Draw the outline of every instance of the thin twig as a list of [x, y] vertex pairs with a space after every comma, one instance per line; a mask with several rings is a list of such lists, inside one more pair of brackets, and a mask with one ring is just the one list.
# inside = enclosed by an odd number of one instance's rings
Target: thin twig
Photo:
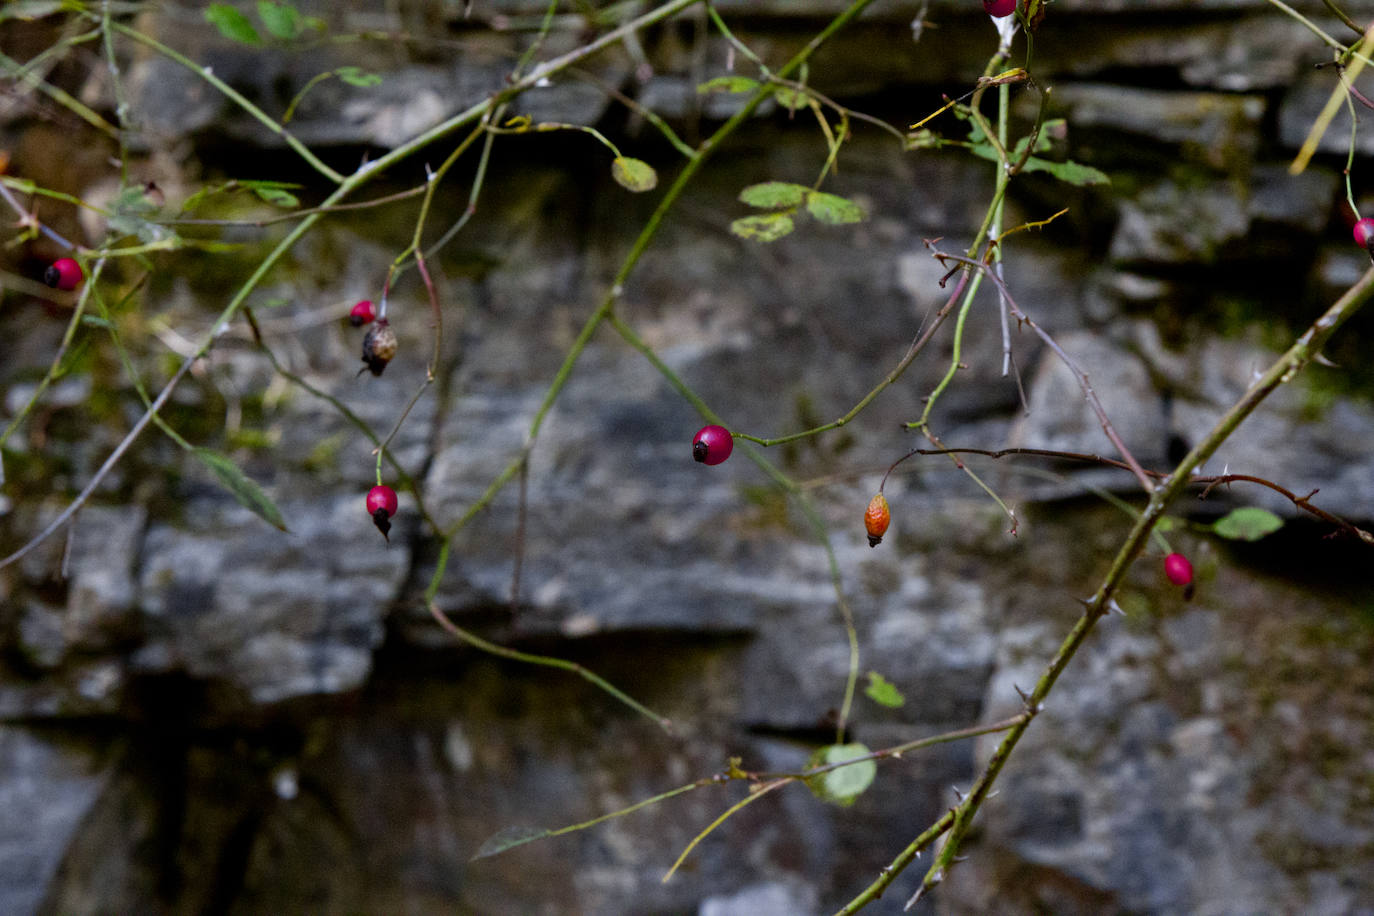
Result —
[[762, 446], [769, 447], [809, 437], [844, 426], [852, 420], [883, 391], [899, 379], [928, 343], [957, 304], [968, 280], [968, 274], [961, 271], [959, 280], [947, 301], [934, 315], [929, 324], [918, 333], [897, 365], [871, 390], [847, 412], [835, 420], [817, 427], [777, 437], [765, 438], [734, 431], [735, 438], [751, 441]]
[[[1191, 481], [1191, 472], [1210, 457], [1272, 392], [1292, 378], [1319, 353], [1338, 328], [1361, 308], [1374, 292], [1373, 267], [1296, 340], [1294, 344], [1265, 371], [1151, 494], [1149, 502], [1118, 551], [1097, 592], [1085, 602], [1083, 614], [1061, 644], [1032, 691], [1024, 698], [1027, 711], [1036, 712], [1074, 655], [1080, 649], [1097, 621], [1111, 610], [1116, 593], [1129, 568], [1144, 547], [1168, 507]], [[946, 844], [923, 880], [917, 897], [941, 882], [952, 863], [967, 831], [1005, 763], [1029, 725], [1030, 719], [1009, 731], [970, 790], [956, 808]]]
[[118, 462], [142, 431], [149, 425], [170, 396], [179, 381], [184, 377], [196, 360], [188, 358], [172, 377], [149, 408], [144, 413], [98, 469], [86, 486], [61, 513], [38, 534], [17, 550], [0, 560], [0, 568], [7, 566], [25, 556], [58, 530], [86, 503], [109, 472]]
[[675, 734], [671, 720], [652, 711], [592, 671], [577, 663], [564, 659], [518, 651], [488, 641], [458, 626], [440, 609], [435, 601], [429, 599], [426, 606], [440, 627], [458, 639], [486, 653], [510, 660], [546, 667], [552, 667], [573, 673], [595, 685], [638, 713], [653, 720], [667, 733]]
[[[1288, 499], [1298, 508], [1341, 529], [1367, 543], [1374, 545], [1374, 535], [1339, 516], [1313, 505], [1310, 501], [1316, 489], [1302, 497], [1275, 482], [1258, 476], [1243, 474], [1226, 474], [1213, 476], [1193, 476], [1189, 484], [1205, 486], [1197, 498], [1205, 500], [1216, 486], [1233, 482], [1249, 482], [1271, 489]], [[995, 460], [1006, 456], [1021, 455], [1088, 462], [1126, 470], [1131, 470], [1125, 462], [1093, 454], [1054, 450], [1017, 447], [995, 450], [962, 448], [916, 449], [896, 462], [893, 467], [912, 455], [963, 454], [981, 455]], [[1168, 477], [1167, 473], [1145, 468], [1144, 473], [1159, 481]]]
[[1086, 374], [1052, 337], [1022, 311], [1017, 305], [1002, 279], [983, 262], [962, 256], [944, 253], [928, 241], [927, 246], [942, 264], [948, 260], [964, 264], [984, 274], [997, 286], [1011, 312], [1019, 321], [1032, 329], [1072, 372], [1108, 438], [1116, 448], [1147, 494], [1153, 491], [1154, 484], [1112, 425]]

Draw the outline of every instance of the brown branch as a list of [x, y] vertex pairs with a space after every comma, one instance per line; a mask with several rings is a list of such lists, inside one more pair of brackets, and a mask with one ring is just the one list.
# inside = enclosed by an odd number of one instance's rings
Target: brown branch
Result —
[[[1311, 504], [1310, 499], [1319, 491], [1313, 490], [1303, 497], [1268, 479], [1247, 474], [1227, 474], [1214, 476], [1193, 476], [1188, 483], [1205, 486], [1198, 499], [1206, 499], [1214, 488], [1220, 485], [1237, 481], [1253, 483], [1268, 488], [1290, 500], [1298, 508], [1374, 546], [1374, 534], [1361, 528], [1334, 514]], [[970, 448], [915, 449], [894, 463], [894, 467], [913, 455], [974, 454], [996, 459], [1011, 455], [1023, 455], [1081, 461], [1127, 470], [1131, 469], [1126, 463], [1094, 454], [1018, 447], [995, 450]], [[1144, 473], [1153, 478], [1162, 480], [1168, 477], [1167, 473], [1144, 468]]]
[[983, 273], [1001, 292], [1010, 311], [1019, 321], [1028, 326], [1040, 337], [1072, 372], [1108, 438], [1116, 448], [1147, 494], [1154, 491], [1153, 482], [1116, 432], [1090, 383], [1088, 377], [1054, 339], [1023, 312], [1016, 303], [1002, 279], [985, 262], [962, 256], [944, 253], [934, 246], [933, 242], [927, 240], [926, 245], [940, 262], [953, 261], [966, 265]]

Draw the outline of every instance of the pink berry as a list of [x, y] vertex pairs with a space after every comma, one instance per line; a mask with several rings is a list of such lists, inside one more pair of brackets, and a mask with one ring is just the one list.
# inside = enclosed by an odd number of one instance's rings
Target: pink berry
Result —
[[390, 517], [394, 515], [398, 508], [398, 500], [395, 491], [387, 485], [377, 485], [372, 488], [367, 495], [366, 502], [367, 511], [372, 517], [375, 525], [389, 541]]
[[983, 0], [983, 5], [986, 13], [995, 18], [1003, 18], [1012, 15], [1016, 9], [1016, 0]]
[[83, 272], [78, 262], [72, 258], [64, 257], [53, 262], [46, 270], [44, 274], [44, 282], [50, 287], [66, 291], [74, 290], [83, 279]]
[[709, 465], [717, 465], [727, 460], [733, 449], [733, 438], [728, 430], [718, 425], [708, 425], [699, 430], [693, 439], [693, 456], [695, 461]]
[[370, 323], [375, 319], [376, 315], [372, 302], [368, 300], [363, 300], [356, 303], [352, 308], [349, 314], [349, 323], [354, 327], [358, 327]]
[[1362, 247], [1369, 248], [1374, 241], [1374, 218], [1362, 218], [1355, 223], [1353, 229], [1353, 235], [1355, 242]]
[[1191, 585], [1193, 578], [1193, 567], [1189, 560], [1183, 555], [1179, 553], [1171, 553], [1165, 558], [1164, 565], [1165, 575], [1173, 585], [1185, 587]]

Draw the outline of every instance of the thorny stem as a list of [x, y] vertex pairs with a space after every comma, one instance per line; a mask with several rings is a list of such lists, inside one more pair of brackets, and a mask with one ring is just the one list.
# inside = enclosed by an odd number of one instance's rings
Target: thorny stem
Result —
[[474, 859], [497, 854], [526, 843], [583, 830], [697, 789], [723, 785], [736, 780], [747, 780], [756, 784], [763, 781], [804, 781], [831, 771], [866, 761], [899, 760], [907, 753], [932, 746], [1008, 730], [1021, 718], [1022, 714], [996, 723], [936, 734], [872, 752], [842, 761], [791, 773], [761, 773], [744, 771], [733, 758], [727, 769], [714, 775], [701, 778], [588, 820], [555, 829], [538, 831], [499, 843], [491, 852], [479, 851]]
[[943, 263], [948, 260], [961, 263], [988, 276], [997, 287], [1002, 300], [1016, 319], [1032, 329], [1072, 372], [1092, 410], [1096, 415], [1106, 435], [1137, 479], [1147, 494], [1153, 491], [1154, 484], [1112, 425], [1086, 374], [1055, 340], [1018, 307], [1001, 277], [984, 262], [942, 252], [931, 244], [927, 244], [934, 256]]
[[[1234, 482], [1249, 482], [1265, 487], [1285, 497], [1297, 507], [1322, 520], [1334, 525], [1365, 542], [1374, 545], [1374, 534], [1358, 527], [1343, 518], [1313, 505], [1310, 501], [1316, 490], [1301, 496], [1271, 480], [1247, 474], [1224, 474], [1213, 476], [1194, 476], [1189, 483], [1205, 487], [1198, 497], [1205, 500], [1216, 487]], [[915, 449], [894, 463], [893, 468], [913, 455], [962, 454], [980, 455], [994, 460], [1009, 456], [1021, 455], [1080, 461], [1131, 470], [1125, 462], [1099, 455], [1055, 450], [1017, 447], [994, 450], [964, 447], [935, 449]], [[1146, 468], [1143, 472], [1153, 479], [1163, 479], [1169, 477], [1167, 473]]]
[[[1374, 294], [1374, 266], [1364, 276], [1332, 305], [1294, 344], [1265, 371], [1152, 493], [1143, 512], [1115, 556], [1098, 590], [1085, 603], [1085, 611], [1063, 642], [1025, 700], [1026, 720], [1013, 727], [999, 744], [981, 775], [955, 809], [946, 843], [909, 905], [940, 882], [952, 864], [968, 829], [1004, 765], [1057, 680], [1096, 624], [1108, 611], [1129, 566], [1146, 545], [1156, 524], [1174, 499], [1191, 483], [1191, 471], [1209, 458], [1269, 394], [1294, 376], [1317, 355], [1337, 329]], [[878, 880], [900, 867], [895, 860]]]

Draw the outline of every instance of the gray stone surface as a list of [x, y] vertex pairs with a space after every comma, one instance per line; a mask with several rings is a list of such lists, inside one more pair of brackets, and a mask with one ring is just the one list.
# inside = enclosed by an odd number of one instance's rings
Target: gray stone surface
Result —
[[108, 771], [102, 771], [98, 755], [79, 745], [61, 741], [53, 742], [25, 728], [6, 725], [0, 727], [0, 770], [8, 775], [0, 782], [0, 911], [16, 914], [38, 912], [69, 847], [95, 801], [108, 782]]
[[[169, 439], [146, 434], [70, 529], [0, 574], [0, 911], [19, 914], [137, 912], [816, 913], [843, 906], [966, 788], [997, 739], [941, 744], [886, 761], [853, 807], [831, 807], [794, 785], [742, 808], [702, 841], [670, 883], [664, 871], [747, 787], [716, 782], [595, 827], [473, 860], [502, 828], [576, 824], [739, 765], [757, 772], [796, 772], [834, 734], [851, 652], [817, 521], [825, 526], [860, 657], [848, 738], [877, 749], [1014, 714], [1100, 580], [1140, 501], [1129, 473], [1031, 457], [966, 463], [1015, 510], [1017, 525], [946, 457], [911, 458], [886, 480], [893, 524], [879, 549], [868, 547], [858, 516], [891, 464], [924, 439], [908, 429], [951, 361], [951, 321], [902, 378], [845, 428], [705, 467], [687, 457], [701, 415], [645, 357], [604, 326], [586, 345], [531, 449], [522, 529], [517, 478], [456, 531], [434, 602], [479, 636], [592, 669], [674, 723], [670, 736], [569, 671], [496, 660], [454, 642], [425, 608], [438, 540], [518, 457], [564, 358], [681, 160], [600, 87], [606, 83], [665, 117], [689, 144], [740, 101], [694, 91], [730, 59], [698, 13], [527, 94], [509, 113], [590, 125], [660, 169], [660, 191], [634, 196], [610, 182], [608, 153], [580, 132], [498, 138], [478, 209], [464, 232], [428, 259], [444, 315], [440, 332], [414, 270], [395, 276], [388, 309], [401, 351], [382, 377], [357, 376], [360, 332], [340, 320], [357, 298], [377, 299], [389, 266], [415, 237], [413, 201], [331, 215], [295, 247], [252, 303], [264, 342], [317, 393], [284, 382], [237, 322], [167, 406], [167, 421], [195, 443], [223, 451], [277, 502], [290, 530], [269, 528]], [[1199, 580], [1191, 603], [1162, 580], [1157, 542], [1131, 567], [1117, 603], [1054, 688], [927, 913], [1355, 913], [1374, 907], [1370, 789], [1374, 655], [1367, 556], [1270, 490], [1239, 484], [1173, 508], [1168, 545], [1192, 556]], [[1003, 242], [1008, 290], [1087, 372], [1119, 433], [1151, 468], [1203, 435], [1275, 353], [1368, 267], [1347, 236], [1339, 119], [1314, 167], [1290, 177], [1287, 162], [1335, 80], [1320, 42], [1263, 1], [1058, 2], [1036, 42], [1035, 75], [1071, 123], [1051, 152], [1103, 168], [1112, 185], [1078, 190], [1032, 174], [1012, 185], [1005, 226], [1069, 214]], [[765, 107], [698, 176], [615, 300], [616, 313], [733, 428], [776, 437], [838, 418], [885, 377], [951, 292], [923, 240], [958, 253], [981, 224], [993, 167], [958, 150], [914, 151], [859, 120], [823, 187], [860, 203], [868, 219], [848, 228], [801, 220], [792, 236], [765, 247], [729, 235], [743, 186], [768, 179], [814, 183], [826, 152], [812, 117]], [[244, 51], [221, 40], [193, 8], [160, 8], [139, 20], [276, 115], [314, 76], [348, 62], [385, 76], [372, 90], [325, 79], [300, 104], [290, 130], [328, 155], [393, 145], [497, 90], [547, 3], [457, 4], [315, 4], [332, 28], [410, 37]], [[1374, 419], [1362, 318], [1330, 348], [1343, 370], [1316, 367], [1284, 386], [1205, 468], [1263, 475], [1367, 527], [1374, 518]], [[1010, 328], [1014, 369], [1005, 376], [996, 295], [988, 283], [969, 314], [958, 370], [930, 420], [948, 445], [1113, 452], [1071, 373], [1028, 329]], [[976, 5], [932, 2], [918, 45], [910, 25], [921, 3], [878, 4], [815, 61], [808, 84], [902, 128], [973, 86], [996, 36]], [[6, 443], [0, 545], [7, 551], [59, 511], [143, 410], [102, 335]], [[140, 52], [127, 63], [133, 150], [196, 181], [287, 172], [281, 141], [182, 69]], [[151, 385], [166, 372], [156, 357], [205, 327], [279, 230], [236, 225], [222, 236], [246, 247], [218, 258], [165, 254], [117, 321]], [[7, 296], [0, 315], [3, 424], [29, 401], [70, 316]], [[844, 3], [718, 3], [743, 39], [775, 67]], [[71, 156], [73, 194], [110, 179], [106, 147], [92, 175], [68, 146], [28, 146], [45, 129], [0, 112], [16, 176]], [[404, 417], [381, 471], [402, 501], [389, 547], [363, 513], [375, 443]], [[1254, 546], [1219, 540], [1205, 523], [1238, 504], [1271, 507], [1288, 525]], [[464, 213], [467, 159], [439, 189], [422, 238], [429, 244]], [[541, 55], [572, 49], [599, 28], [569, 7]], [[929, 858], [906, 870], [868, 912], [899, 913]], [[898, 686], [907, 703], [890, 710], [862, 694], [870, 670]], [[815, 515], [775, 486], [755, 455], [797, 480]], [[94, 78], [71, 88], [108, 113], [113, 89]], [[1353, 173], [1359, 205], [1371, 149], [1361, 127]], [[1015, 130], [1034, 118], [1037, 97], [1019, 86]], [[957, 141], [968, 125], [945, 115], [934, 126]]]

